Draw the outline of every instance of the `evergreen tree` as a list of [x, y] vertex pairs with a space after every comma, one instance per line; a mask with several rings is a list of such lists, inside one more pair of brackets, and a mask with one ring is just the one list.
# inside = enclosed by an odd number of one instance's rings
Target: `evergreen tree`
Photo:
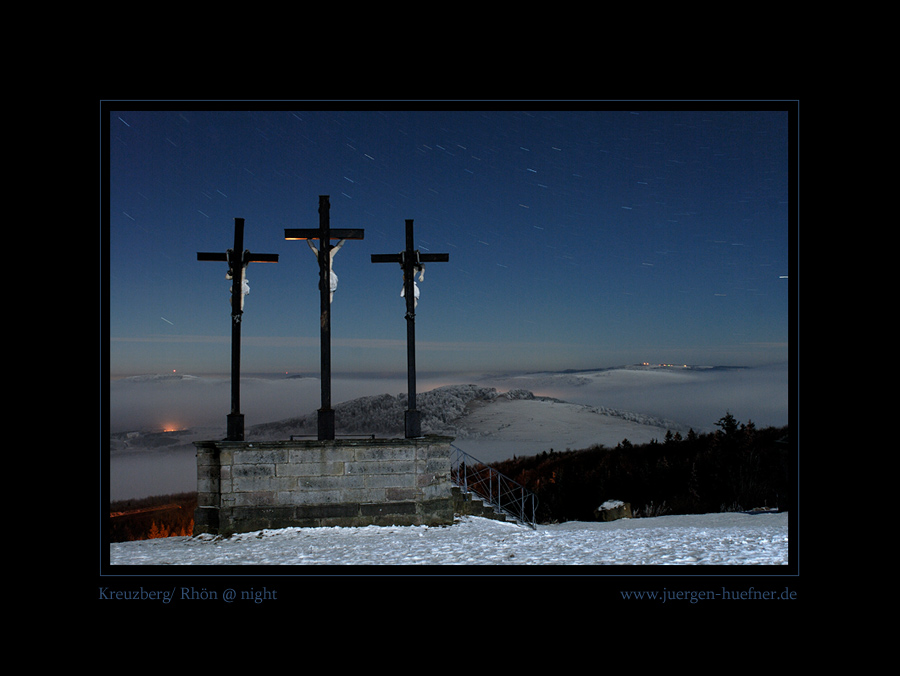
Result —
[[721, 428], [723, 432], [726, 436], [733, 436], [737, 431], [739, 427], [739, 423], [731, 413], [727, 411], [725, 415], [716, 422], [715, 425]]

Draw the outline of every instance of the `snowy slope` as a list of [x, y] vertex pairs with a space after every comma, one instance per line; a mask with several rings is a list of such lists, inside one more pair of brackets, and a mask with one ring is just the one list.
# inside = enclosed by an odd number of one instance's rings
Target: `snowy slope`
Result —
[[[454, 437], [458, 447], [483, 462], [494, 462], [517, 456], [535, 455], [545, 451], [586, 448], [598, 443], [612, 447], [626, 438], [636, 444], [663, 439], [667, 429], [686, 431], [680, 425], [638, 414], [535, 397], [530, 391], [516, 388], [503, 393], [492, 387], [465, 384], [440, 387], [417, 395], [417, 408], [422, 412], [422, 429], [424, 434], [443, 434]], [[148, 431], [120, 432], [110, 435], [110, 480], [112, 500], [191, 491], [196, 489], [195, 441], [224, 437], [223, 427], [197, 427], [170, 432]], [[336, 428], [339, 435], [376, 435], [383, 438], [403, 437], [406, 396], [383, 394], [355, 398], [335, 405]], [[316, 436], [317, 414], [314, 409], [302, 416], [247, 426], [245, 437], [248, 441], [288, 439], [293, 435]]]
[[471, 455], [485, 462], [494, 462], [517, 456], [535, 455], [553, 449], [557, 451], [583, 449], [598, 444], [613, 448], [625, 438], [635, 444], [648, 443], [654, 439], [662, 442], [667, 430], [687, 432], [681, 425], [625, 412], [532, 396], [512, 399], [500, 397], [491, 402], [475, 401], [468, 407], [464, 416], [456, 420], [455, 444]]
[[[574, 424], [580, 428], [602, 430], [615, 422], [622, 433], [631, 432], [640, 436], [661, 438], [667, 429], [687, 432], [687, 427], [674, 422], [635, 413], [618, 411], [610, 408], [571, 403], [547, 397], [537, 397], [528, 389], [514, 388], [505, 391], [473, 384], [440, 386], [417, 395], [416, 406], [421, 413], [423, 434], [442, 434], [463, 438], [494, 436], [502, 429], [513, 428], [510, 440], [544, 439], [552, 441], [555, 433]], [[404, 431], [404, 412], [407, 408], [406, 393], [395, 396], [386, 394], [356, 398], [335, 405], [336, 426], [339, 432], [350, 434], [402, 435]], [[305, 416], [251, 426], [247, 431], [248, 439], [286, 438], [289, 434], [316, 433], [317, 411], [311, 411]], [[563, 418], [563, 424], [552, 424]]]
[[[490, 462], [511, 457], [537, 454], [552, 448], [559, 450], [585, 448], [597, 444], [614, 446], [626, 438], [636, 444], [663, 439], [667, 430], [687, 432], [680, 424], [643, 415], [537, 397], [532, 392], [517, 387], [506, 392], [471, 384], [439, 387], [417, 395], [417, 409], [422, 413], [422, 429], [424, 434], [441, 434], [454, 437], [458, 446], [481, 461]], [[406, 396], [385, 394], [354, 399], [334, 406], [338, 434], [375, 434], [379, 436], [403, 436]], [[314, 410], [306, 416], [252, 426], [246, 432], [246, 440], [286, 439], [293, 435], [315, 435], [317, 415]]]
[[651, 417], [677, 421], [680, 425], [692, 427], [697, 433], [715, 431], [715, 422], [728, 411], [744, 422], [751, 420], [759, 427], [788, 425], [790, 372], [786, 363], [752, 368], [728, 367], [629, 366], [589, 371], [532, 373], [486, 378], [477, 382], [500, 389], [519, 388], [530, 390], [538, 396], [552, 397], [589, 406], [600, 406], [639, 413]]
[[146, 565], [413, 565], [526, 565], [788, 565], [788, 513], [723, 513], [719, 514], [670, 516], [599, 523], [572, 522], [541, 526], [536, 531], [513, 524], [476, 517], [464, 517], [450, 527], [407, 526], [403, 527], [319, 528], [291, 528], [240, 534], [228, 538], [206, 535], [116, 543], [110, 545], [111, 566]]
[[[613, 447], [626, 438], [634, 444], [663, 439], [667, 428], [684, 434], [690, 426], [697, 432], [714, 430], [714, 423], [729, 410], [742, 422], [752, 420], [759, 426], [788, 424], [788, 368], [783, 365], [748, 369], [623, 367], [590, 371], [471, 377], [470, 384], [446, 386], [448, 381], [420, 378], [417, 406], [423, 413], [423, 432], [453, 435], [457, 446], [485, 463], [547, 451], [584, 448], [597, 444]], [[231, 388], [227, 378], [160, 375], [112, 380], [110, 390], [110, 500], [196, 490], [195, 440], [223, 438]], [[315, 434], [316, 409], [319, 401], [319, 380], [311, 378], [241, 378], [248, 438], [288, 438], [292, 434]], [[405, 395], [383, 394], [406, 390], [404, 378], [335, 378], [333, 386], [338, 425], [345, 421], [342, 433], [402, 436]], [[124, 432], [165, 427], [181, 431], [168, 433]]]

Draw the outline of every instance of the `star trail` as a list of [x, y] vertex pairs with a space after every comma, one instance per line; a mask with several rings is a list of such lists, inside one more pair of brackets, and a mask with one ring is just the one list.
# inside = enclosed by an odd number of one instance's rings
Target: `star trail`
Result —
[[318, 195], [330, 195], [332, 228], [365, 228], [366, 239], [343, 248], [333, 263], [339, 282], [333, 299], [332, 330], [335, 371], [403, 373], [405, 328], [400, 266], [372, 265], [369, 255], [403, 250], [405, 219], [414, 219], [419, 250], [450, 252], [450, 263], [428, 268], [417, 307], [417, 355], [420, 371], [522, 371], [595, 368], [640, 362], [751, 365], [787, 362], [790, 342], [792, 248], [796, 242], [795, 107], [789, 102], [708, 104], [532, 103], [519, 109], [481, 103], [447, 105], [321, 104], [245, 102], [215, 104], [104, 102], [102, 113], [104, 226], [110, 374], [228, 372], [230, 286], [226, 266], [196, 263], [196, 251], [226, 251], [236, 217], [246, 219], [245, 248], [279, 253], [281, 263], [263, 270], [251, 262], [243, 323], [244, 371], [315, 374], [318, 369], [318, 270], [308, 251], [284, 241], [284, 229], [317, 227]]

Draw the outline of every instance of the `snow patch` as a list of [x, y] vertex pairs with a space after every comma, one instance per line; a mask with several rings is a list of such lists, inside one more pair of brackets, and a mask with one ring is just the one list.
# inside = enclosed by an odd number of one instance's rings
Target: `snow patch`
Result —
[[788, 565], [788, 514], [757, 514], [731, 513], [721, 514], [667, 516], [641, 519], [625, 519], [604, 523], [572, 522], [556, 525], [539, 525], [536, 530], [480, 517], [461, 517], [454, 525], [443, 527], [412, 526], [396, 527], [371, 526], [354, 528], [291, 528], [244, 533], [227, 538], [211, 535], [157, 539], [109, 544], [111, 566], [140, 565], [608, 565]]

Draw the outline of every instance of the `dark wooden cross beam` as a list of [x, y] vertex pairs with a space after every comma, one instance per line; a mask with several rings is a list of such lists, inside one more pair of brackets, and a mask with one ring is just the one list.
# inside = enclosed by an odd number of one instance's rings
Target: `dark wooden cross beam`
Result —
[[414, 279], [415, 273], [425, 262], [449, 262], [449, 254], [423, 254], [414, 248], [413, 219], [406, 219], [406, 249], [398, 254], [374, 254], [370, 256], [373, 263], [390, 262], [399, 263], [403, 271], [404, 287], [404, 296], [406, 301], [408, 384], [408, 409], [405, 414], [405, 438], [414, 438], [421, 437], [421, 422], [420, 413], [416, 408], [415, 324], [415, 311], [416, 303]]
[[319, 240], [319, 249], [317, 255], [319, 266], [320, 314], [321, 389], [321, 407], [318, 412], [318, 440], [333, 440], [335, 436], [335, 425], [334, 412], [331, 406], [331, 350], [330, 327], [330, 309], [332, 297], [331, 282], [332, 273], [331, 266], [332, 252], [331, 239], [364, 239], [364, 229], [330, 229], [330, 208], [329, 195], [319, 196], [319, 229], [285, 229], [285, 240]]
[[232, 309], [232, 356], [231, 379], [231, 412], [227, 417], [227, 441], [244, 441], [244, 416], [240, 412], [240, 352], [242, 307], [243, 301], [242, 284], [244, 277], [243, 270], [251, 262], [278, 262], [278, 254], [254, 254], [243, 248], [244, 218], [235, 218], [234, 247], [223, 253], [197, 252], [197, 261], [208, 261], [227, 262], [232, 283], [231, 301]]

